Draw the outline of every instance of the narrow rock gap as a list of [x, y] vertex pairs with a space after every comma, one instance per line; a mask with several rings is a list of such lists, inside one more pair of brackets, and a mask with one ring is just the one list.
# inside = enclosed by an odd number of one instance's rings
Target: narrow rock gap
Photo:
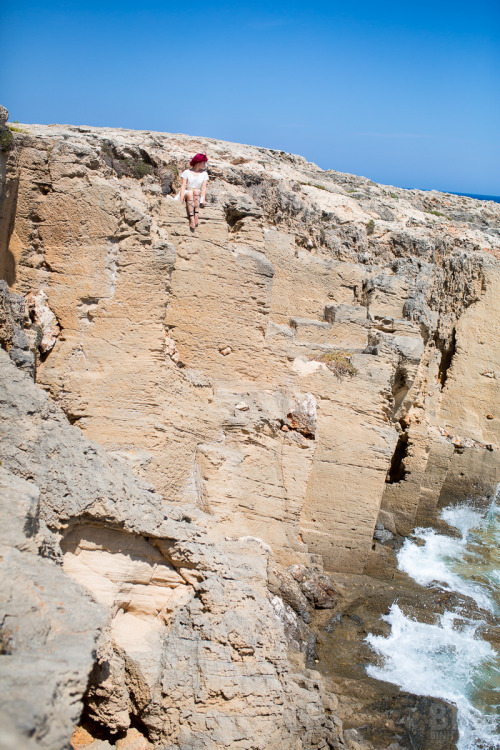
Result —
[[147, 740], [149, 737], [149, 731], [146, 725], [140, 717], [140, 716], [134, 713], [130, 713], [130, 729], [135, 729], [143, 735]]
[[441, 389], [443, 389], [447, 379], [449, 369], [452, 363], [456, 350], [456, 329], [453, 328], [451, 339], [448, 345], [438, 339], [436, 342], [436, 346], [441, 350], [441, 358], [438, 371], [438, 380], [441, 386]]
[[5, 181], [3, 186], [2, 195], [2, 214], [0, 217], [0, 257], [3, 261], [3, 276], [9, 287], [13, 286], [17, 279], [16, 259], [9, 248], [12, 234], [14, 230], [15, 220], [18, 210], [19, 174], [15, 175], [12, 174], [10, 165], [7, 161], [6, 168]]
[[50, 354], [52, 350], [48, 350], [50, 351], [43, 352], [39, 352], [38, 356], [40, 363], [44, 363], [46, 361]]
[[79, 421], [87, 415], [81, 415], [83, 414], [76, 415], [70, 412], [71, 411], [66, 411], [66, 416], [68, 420], [71, 425], [77, 425]]
[[387, 475], [386, 482], [391, 484], [403, 481], [407, 473], [404, 461], [408, 454], [408, 432], [402, 432], [399, 436], [391, 461], [391, 464]]
[[406, 369], [399, 364], [398, 363], [394, 376], [392, 386], [392, 394], [394, 402], [392, 411], [393, 417], [397, 413], [405, 398], [410, 388], [410, 384], [408, 381]]
[[117, 740], [124, 739], [126, 735], [126, 731], [120, 730], [116, 732], [112, 732], [109, 728], [97, 722], [89, 715], [87, 707], [85, 704], [85, 696], [84, 698], [84, 707], [78, 726], [90, 734], [94, 740], [106, 741], [114, 745]]

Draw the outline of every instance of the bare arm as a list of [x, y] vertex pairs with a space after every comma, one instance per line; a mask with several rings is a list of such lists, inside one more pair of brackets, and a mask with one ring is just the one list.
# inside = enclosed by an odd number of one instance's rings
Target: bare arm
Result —
[[180, 201], [182, 202], [184, 199], [185, 192], [186, 188], [187, 180], [188, 179], [184, 178], [182, 180], [180, 192]]

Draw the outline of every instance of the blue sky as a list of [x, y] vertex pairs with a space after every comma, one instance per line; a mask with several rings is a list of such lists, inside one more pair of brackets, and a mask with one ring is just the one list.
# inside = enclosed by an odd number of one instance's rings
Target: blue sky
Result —
[[2, 51], [0, 102], [9, 108], [11, 119], [23, 122], [84, 124], [189, 133], [296, 152], [324, 167], [350, 172], [393, 185], [500, 195], [500, 0], [478, 0], [474, 3], [450, 0], [326, 2], [226, 3], [111, 2], [18, 1], [3, 4], [0, 14], [0, 43]]

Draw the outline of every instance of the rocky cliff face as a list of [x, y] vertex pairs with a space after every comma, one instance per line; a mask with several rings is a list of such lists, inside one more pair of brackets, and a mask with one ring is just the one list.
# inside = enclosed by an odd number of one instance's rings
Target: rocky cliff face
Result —
[[[73, 727], [80, 717], [84, 692], [87, 719], [119, 738], [132, 726], [141, 728], [142, 746], [170, 748], [267, 748], [315, 748], [338, 747], [342, 732], [324, 712], [329, 699], [323, 695], [319, 673], [305, 669], [299, 622], [291, 609], [274, 601], [267, 588], [267, 565], [270, 552], [250, 538], [229, 544], [209, 533], [210, 519], [194, 509], [168, 502], [69, 424], [60, 409], [0, 351], [2, 445], [0, 479], [2, 506], [2, 613], [0, 671], [3, 699], [2, 707], [23, 734], [36, 738], [36, 746], [53, 750], [66, 747]], [[292, 670], [287, 647], [295, 650], [297, 673]], [[4, 747], [18, 748], [18, 736]], [[94, 748], [112, 747], [106, 742], [97, 743]]]
[[[27, 371], [24, 376], [3, 356], [4, 377], [17, 384], [6, 402], [6, 426], [21, 421], [2, 457], [7, 471], [35, 483], [41, 494], [38, 547], [63, 562], [66, 573], [90, 592], [109, 614], [85, 700], [89, 717], [117, 731], [137, 721], [157, 747], [326, 747], [344, 741], [324, 712], [317, 672], [292, 678], [285, 650], [293, 642], [300, 669], [311, 659], [310, 637], [293, 611], [307, 621], [309, 607], [335, 602], [322, 570], [385, 577], [393, 538], [434, 517], [439, 504], [469, 494], [491, 493], [499, 478], [498, 349], [500, 337], [500, 206], [455, 196], [383, 187], [363, 178], [327, 171], [287, 153], [184, 136], [94, 128], [24, 125], [1, 154], [0, 271], [15, 296], [3, 289], [0, 330], [11, 359]], [[209, 201], [194, 235], [175, 196], [188, 155], [203, 149], [210, 157]], [[42, 438], [43, 455], [23, 449], [25, 429]], [[49, 433], [53, 418], [61, 430], [56, 447]], [[50, 402], [28, 380], [36, 368], [36, 382], [50, 394]], [[306, 575], [295, 577], [286, 568], [300, 563]]]

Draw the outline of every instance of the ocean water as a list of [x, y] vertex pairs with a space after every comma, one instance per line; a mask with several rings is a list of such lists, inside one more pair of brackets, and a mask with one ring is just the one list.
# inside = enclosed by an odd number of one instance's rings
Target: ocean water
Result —
[[382, 664], [367, 666], [369, 676], [399, 685], [402, 689], [415, 694], [441, 698], [457, 705], [459, 730], [458, 750], [498, 750], [500, 746], [500, 655], [485, 638], [487, 612], [497, 618], [500, 613], [500, 511], [498, 505], [500, 490], [496, 498], [487, 512], [481, 512], [467, 504], [445, 508], [440, 517], [460, 531], [460, 538], [449, 537], [430, 529], [418, 528], [412, 538], [406, 540], [398, 556], [398, 566], [421, 585], [464, 594], [471, 598], [472, 606], [467, 609], [459, 607], [436, 616], [433, 624], [423, 623], [405, 615], [395, 601], [384, 619], [392, 626], [389, 637], [369, 635], [366, 640], [381, 658]]
[[500, 196], [494, 196], [478, 194], [472, 194], [458, 193], [452, 192], [451, 195], [457, 195], [466, 197], [470, 197], [478, 200], [489, 201], [500, 203]]
[[[500, 196], [489, 195], [479, 194], [468, 194], [459, 192], [439, 190], [438, 192], [440, 192], [446, 195], [447, 194], [460, 196], [473, 198], [477, 200], [488, 201], [492, 201], [500, 204]], [[432, 191], [426, 190], [427, 193]], [[413, 188], [405, 188], [410, 190]]]

